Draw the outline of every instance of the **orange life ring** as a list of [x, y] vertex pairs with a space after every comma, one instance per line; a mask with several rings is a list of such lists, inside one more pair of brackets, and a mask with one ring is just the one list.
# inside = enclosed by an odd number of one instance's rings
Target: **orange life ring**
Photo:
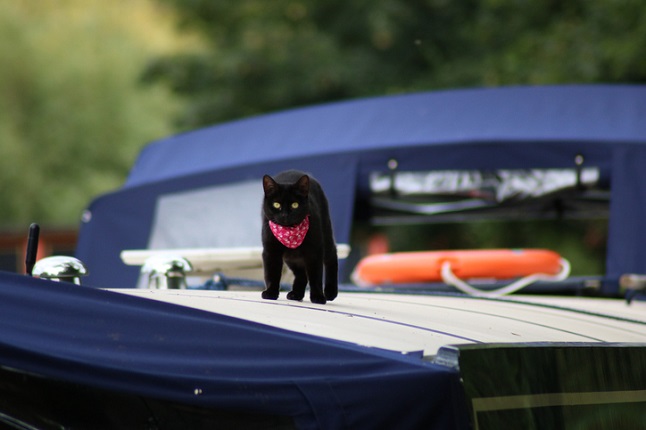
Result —
[[353, 273], [353, 280], [360, 285], [374, 285], [390, 283], [414, 283], [442, 281], [441, 269], [443, 264], [448, 261], [454, 274], [458, 277], [464, 279], [486, 278], [505, 279], [517, 278], [538, 273], [550, 275], [556, 275], [561, 269], [561, 256], [554, 251], [543, 249], [486, 249], [480, 250], [433, 251], [391, 253], [374, 255], [363, 258], [358, 264]]

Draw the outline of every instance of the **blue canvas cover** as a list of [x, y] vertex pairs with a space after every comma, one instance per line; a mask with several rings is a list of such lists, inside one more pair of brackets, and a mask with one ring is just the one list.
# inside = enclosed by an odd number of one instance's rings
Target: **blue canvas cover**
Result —
[[[81, 229], [77, 255], [90, 266], [89, 284], [105, 287], [133, 287], [139, 271], [120, 262], [120, 250], [148, 248], [159, 199], [170, 194], [217, 185], [260, 180], [263, 174], [294, 168], [312, 172], [328, 193], [337, 242], [349, 241], [354, 210], [368, 198], [370, 175], [375, 172], [388, 172], [388, 161], [395, 158], [401, 171], [417, 171], [460, 169], [489, 170], [495, 169], [574, 168], [577, 155], [583, 155], [585, 166], [592, 166], [610, 179], [611, 190], [609, 231], [604, 292], [617, 292], [617, 278], [624, 273], [646, 273], [646, 222], [646, 141], [646, 85], [568, 85], [564, 86], [498, 88], [444, 91], [363, 99], [302, 108], [216, 125], [153, 142], [142, 151], [123, 188], [94, 200], [88, 209]], [[210, 222], [201, 222], [206, 229]]]
[[417, 357], [291, 332], [226, 316], [66, 283], [58, 283], [0, 272], [0, 363], [3, 367], [80, 385], [191, 405], [252, 413], [263, 413], [291, 417], [299, 429], [322, 428], [466, 428], [466, 410], [461, 410], [459, 377], [456, 371], [426, 362]]

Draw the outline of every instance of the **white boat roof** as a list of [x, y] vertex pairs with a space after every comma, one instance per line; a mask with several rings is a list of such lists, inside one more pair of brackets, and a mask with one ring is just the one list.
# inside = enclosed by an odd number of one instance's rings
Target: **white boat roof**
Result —
[[312, 304], [308, 301], [296, 302], [287, 300], [284, 293], [275, 301], [261, 299], [259, 291], [158, 290], [138, 289], [116, 290], [116, 292], [157, 300], [239, 318], [298, 332], [350, 342], [367, 346], [405, 352], [423, 351], [424, 356], [433, 356], [443, 345], [477, 343], [565, 342], [646, 343], [646, 302], [634, 302], [630, 305], [621, 300], [609, 299], [518, 296], [501, 299], [488, 299], [463, 296], [418, 295], [342, 292], [336, 300], [325, 305]]

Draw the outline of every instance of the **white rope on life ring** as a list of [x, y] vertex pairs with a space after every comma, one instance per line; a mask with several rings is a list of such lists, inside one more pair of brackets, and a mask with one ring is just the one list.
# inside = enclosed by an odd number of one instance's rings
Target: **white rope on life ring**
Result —
[[444, 282], [455, 287], [461, 291], [469, 295], [484, 297], [497, 297], [513, 293], [535, 282], [540, 281], [558, 282], [567, 278], [570, 272], [571, 266], [568, 260], [561, 258], [559, 261], [562, 267], [560, 272], [554, 275], [550, 275], [539, 273], [526, 276], [515, 281], [503, 287], [494, 290], [486, 291], [472, 286], [455, 275], [451, 269], [451, 262], [445, 261], [441, 267], [441, 275]]

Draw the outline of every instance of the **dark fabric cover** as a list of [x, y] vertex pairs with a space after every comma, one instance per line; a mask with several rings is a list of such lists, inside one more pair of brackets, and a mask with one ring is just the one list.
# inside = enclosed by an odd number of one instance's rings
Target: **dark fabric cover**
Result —
[[97, 289], [36, 279], [0, 272], [0, 365], [50, 378], [136, 395], [202, 406], [252, 412], [261, 412], [292, 417], [300, 429], [372, 428], [465, 428], [466, 411], [461, 409], [458, 375], [455, 371], [423, 361], [419, 358], [291, 332], [230, 317]]
[[119, 261], [119, 251], [131, 248], [146, 248], [156, 200], [161, 195], [197, 187], [254, 179], [288, 168], [296, 168], [313, 173], [326, 189], [330, 202], [337, 242], [346, 242], [349, 238], [355, 204], [367, 198], [369, 173], [387, 171], [388, 160], [396, 158], [399, 170], [573, 168], [577, 154], [584, 155], [584, 166], [597, 167], [611, 182], [610, 235], [608, 243], [605, 293], [617, 292], [616, 279], [625, 272], [646, 272], [646, 194], [646, 119], [646, 85], [567, 85], [540, 87], [517, 87], [445, 91], [363, 99], [291, 110], [213, 126], [160, 140], [149, 145], [142, 151], [123, 189], [101, 197], [92, 203], [80, 234], [78, 256], [92, 268], [89, 283], [105, 287], [133, 287], [136, 280], [137, 268], [128, 268]]

